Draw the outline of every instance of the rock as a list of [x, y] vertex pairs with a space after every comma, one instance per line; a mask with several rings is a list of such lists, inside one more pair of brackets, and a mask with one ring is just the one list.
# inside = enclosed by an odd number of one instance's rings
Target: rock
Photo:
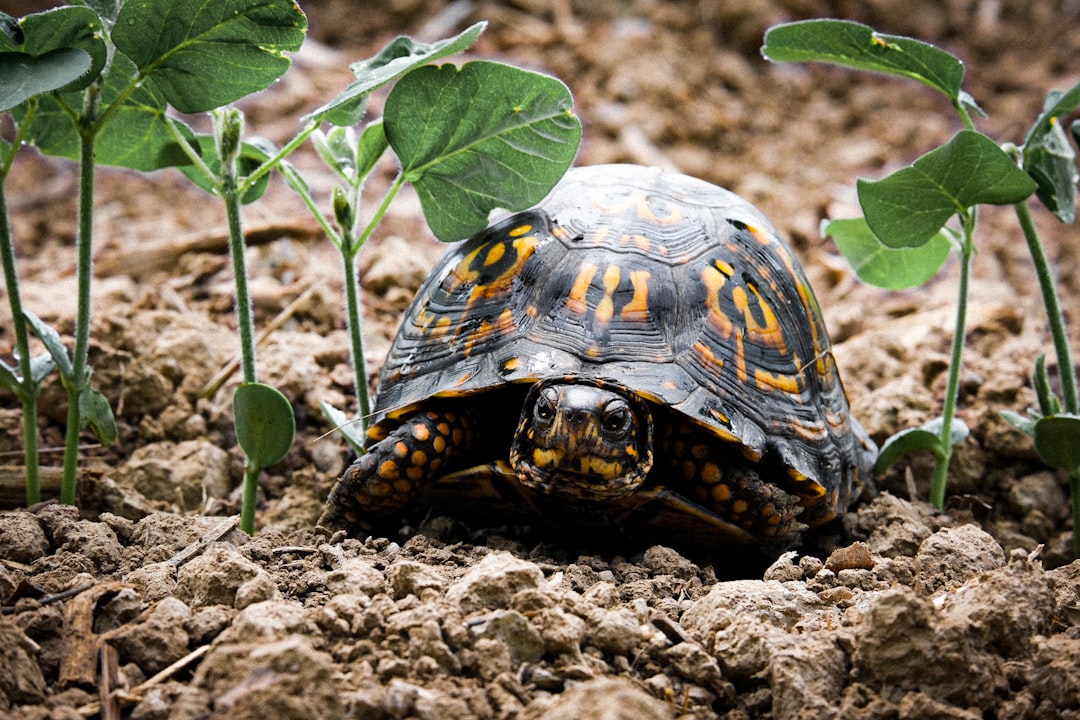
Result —
[[112, 635], [111, 641], [119, 652], [121, 663], [134, 662], [149, 677], [188, 653], [189, 636], [185, 627], [191, 616], [191, 609], [177, 598], [164, 598], [146, 612], [140, 621], [120, 629]]
[[875, 594], [871, 599], [865, 615], [848, 640], [853, 647], [852, 664], [859, 681], [882, 692], [897, 690], [921, 691], [959, 706], [976, 706], [985, 710], [993, 706], [996, 693], [1004, 681], [995, 658], [979, 649], [969, 636], [966, 628], [942, 623], [931, 601], [909, 588], [898, 587]]
[[484, 618], [485, 622], [474, 629], [478, 637], [498, 640], [508, 648], [513, 670], [523, 662], [538, 662], [545, 652], [545, 641], [538, 630], [529, 621], [526, 617], [516, 610], [495, 610]]
[[628, 609], [620, 608], [612, 611], [598, 610], [593, 617], [588, 618], [586, 642], [606, 653], [614, 655], [625, 655], [645, 640], [639, 619]]
[[411, 594], [419, 597], [424, 590], [432, 589], [442, 593], [445, 583], [429, 566], [413, 561], [403, 560], [393, 564], [387, 572], [394, 599], [399, 599]]
[[0, 710], [8, 710], [14, 705], [40, 703], [45, 697], [46, 683], [36, 656], [41, 649], [29, 639], [17, 625], [5, 616], [0, 615], [0, 667], [5, 668], [0, 674]]
[[24, 511], [0, 512], [0, 556], [18, 563], [29, 564], [50, 552], [49, 542], [39, 521], [33, 514]]
[[943, 590], [954, 589], [982, 573], [1003, 566], [1005, 561], [1004, 551], [994, 538], [971, 523], [954, 528], [946, 528], [932, 535], [922, 542], [916, 556], [916, 586], [927, 596]]
[[247, 607], [236, 615], [231, 624], [218, 638], [218, 642], [232, 642], [277, 641], [293, 635], [308, 637], [317, 637], [319, 632], [315, 623], [302, 604], [294, 600], [275, 600], [256, 603]]
[[196, 672], [193, 683], [208, 692], [214, 700], [212, 718], [226, 718], [230, 720], [313, 720], [334, 720], [345, 717], [346, 705], [340, 701], [332, 660], [327, 654], [313, 649], [308, 638], [295, 635], [271, 642], [220, 643], [204, 658]]
[[232, 488], [229, 455], [225, 450], [206, 440], [187, 440], [178, 443], [169, 441], [148, 444], [137, 447], [125, 464], [113, 473], [114, 480], [120, 485], [132, 488], [149, 499], [178, 504], [184, 510], [198, 510], [206, 498], [227, 498]]
[[178, 572], [176, 594], [193, 608], [216, 604], [231, 606], [236, 606], [238, 590], [248, 581], [265, 572], [261, 567], [234, 550], [221, 547], [214, 547], [182, 566]]
[[536, 564], [521, 560], [506, 552], [493, 552], [485, 557], [449, 587], [446, 597], [449, 602], [458, 606], [463, 615], [485, 609], [505, 608], [509, 605], [511, 597], [518, 591], [540, 587], [544, 580], [543, 572]]
[[622, 678], [592, 680], [574, 686], [562, 693], [528, 705], [522, 715], [523, 720], [578, 720], [584, 718], [591, 720], [669, 720], [676, 717], [672, 707], [650, 695], [634, 683]]

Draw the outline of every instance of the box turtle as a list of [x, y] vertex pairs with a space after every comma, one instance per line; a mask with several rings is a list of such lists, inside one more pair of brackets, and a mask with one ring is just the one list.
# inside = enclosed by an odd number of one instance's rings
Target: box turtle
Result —
[[772, 224], [754, 206], [725, 189], [687, 176], [631, 164], [574, 168], [537, 208], [511, 215], [450, 249], [427, 278], [408, 310], [383, 367], [365, 452], [333, 487], [319, 525], [328, 530], [370, 531], [420, 502], [502, 523], [510, 509], [554, 524], [654, 531], [710, 544], [788, 542], [805, 529], [823, 524], [843, 512], [869, 480], [876, 448], [850, 412], [818, 305], [801, 267]]

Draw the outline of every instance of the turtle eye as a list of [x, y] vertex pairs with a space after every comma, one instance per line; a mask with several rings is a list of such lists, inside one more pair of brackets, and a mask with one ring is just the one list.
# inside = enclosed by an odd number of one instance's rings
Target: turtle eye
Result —
[[624, 439], [632, 430], [634, 423], [634, 416], [628, 405], [622, 400], [611, 401], [605, 408], [601, 420], [601, 427], [603, 432], [609, 439], [616, 440]]
[[538, 394], [533, 409], [534, 418], [537, 424], [545, 427], [550, 425], [553, 420], [555, 415], [558, 396], [557, 392], [550, 388], [546, 388]]

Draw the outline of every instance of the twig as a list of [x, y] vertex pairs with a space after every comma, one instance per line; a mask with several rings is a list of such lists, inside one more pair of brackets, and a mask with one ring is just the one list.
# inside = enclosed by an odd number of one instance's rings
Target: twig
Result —
[[[314, 282], [307, 288], [292, 302], [270, 321], [256, 340], [256, 345], [261, 345], [272, 333], [278, 329], [308, 301], [316, 289], [321, 286], [321, 282]], [[200, 398], [211, 398], [240, 366], [240, 357], [236, 356], [231, 360], [211, 379], [200, 393]]]

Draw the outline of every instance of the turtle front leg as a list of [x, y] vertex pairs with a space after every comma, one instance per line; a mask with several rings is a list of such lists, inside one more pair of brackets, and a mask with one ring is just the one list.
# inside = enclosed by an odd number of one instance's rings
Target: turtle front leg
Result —
[[404, 509], [420, 492], [423, 486], [445, 471], [450, 462], [466, 453], [474, 443], [474, 420], [468, 411], [433, 408], [405, 416], [400, 425], [387, 433], [381, 423], [368, 430], [368, 450], [350, 466], [333, 488], [328, 498], [318, 525], [328, 530], [367, 531], [377, 522], [388, 518]]

